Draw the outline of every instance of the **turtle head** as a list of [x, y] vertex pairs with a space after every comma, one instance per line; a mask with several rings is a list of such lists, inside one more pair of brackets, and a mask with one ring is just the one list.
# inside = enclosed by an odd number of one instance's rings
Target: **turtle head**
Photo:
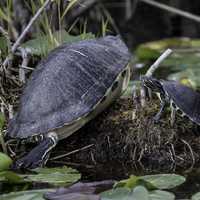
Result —
[[152, 90], [152, 92], [156, 92], [161, 93], [159, 92], [163, 91], [163, 89], [162, 85], [160, 81], [150, 76], [151, 77], [147, 76], [141, 76], [140, 79], [142, 83], [143, 86]]

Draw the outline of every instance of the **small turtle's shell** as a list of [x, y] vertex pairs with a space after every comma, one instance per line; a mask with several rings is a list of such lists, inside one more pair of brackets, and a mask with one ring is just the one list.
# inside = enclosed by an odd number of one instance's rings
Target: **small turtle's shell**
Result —
[[87, 40], [70, 44], [65, 44], [57, 48], [50, 53], [47, 58], [41, 61], [34, 71], [24, 91], [20, 101], [19, 111], [10, 122], [8, 128], [8, 135], [12, 137], [21, 138], [25, 138], [47, 132], [72, 122], [92, 111], [96, 104], [102, 99], [117, 77], [126, 67], [130, 58], [130, 54], [126, 46], [119, 37], [108, 36], [99, 39]]
[[163, 88], [169, 98], [174, 102], [175, 106], [179, 108], [182, 112], [194, 122], [198, 124], [200, 124], [200, 94], [192, 89], [177, 82], [173, 81], [162, 81]]

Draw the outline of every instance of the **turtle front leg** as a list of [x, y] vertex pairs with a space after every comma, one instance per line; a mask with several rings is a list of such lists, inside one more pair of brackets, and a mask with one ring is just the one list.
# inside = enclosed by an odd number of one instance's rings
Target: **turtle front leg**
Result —
[[47, 161], [51, 151], [56, 145], [58, 141], [58, 138], [56, 133], [54, 132], [50, 132], [45, 137], [32, 151], [22, 158], [18, 160], [13, 164], [12, 169], [31, 169], [43, 166], [46, 162]]
[[161, 105], [160, 109], [157, 114], [153, 117], [153, 119], [156, 123], [159, 122], [160, 119], [165, 107], [166, 103], [165, 95], [164, 94], [160, 94], [160, 101], [161, 101], [160, 105]]

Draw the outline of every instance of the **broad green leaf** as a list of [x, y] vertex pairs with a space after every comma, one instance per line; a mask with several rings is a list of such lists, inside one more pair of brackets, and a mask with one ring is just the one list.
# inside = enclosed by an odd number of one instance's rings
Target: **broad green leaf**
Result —
[[3, 200], [46, 200], [43, 197], [43, 195], [47, 192], [53, 191], [49, 189], [43, 189], [41, 190], [33, 190], [17, 192], [13, 192], [6, 194], [0, 195], [0, 199]]
[[144, 186], [149, 189], [151, 190], [153, 189], [157, 189], [154, 185], [147, 181], [142, 179], [141, 177], [137, 176], [131, 175], [128, 179], [122, 180], [118, 182], [114, 185], [115, 188], [119, 187], [123, 187], [127, 188], [132, 189], [137, 186]]
[[[5, 154], [0, 152], [0, 171], [7, 170], [8, 170], [10, 166], [12, 163], [12, 159], [8, 156]], [[1, 180], [1, 176], [0, 178]]]
[[133, 199], [134, 200], [149, 200], [149, 193], [147, 189], [145, 187], [141, 186], [136, 186], [138, 187], [135, 187], [132, 193]]
[[157, 190], [153, 190], [155, 191], [151, 191], [149, 194], [149, 200], [175, 200], [175, 195], [172, 193], [165, 191]]
[[80, 179], [81, 175], [79, 174], [77, 170], [71, 168], [64, 166], [66, 167], [58, 168], [38, 168], [34, 170], [32, 170], [38, 174], [24, 175], [25, 181], [34, 182], [40, 182], [47, 183], [55, 185], [66, 185], [71, 184], [75, 182]]
[[132, 191], [130, 189], [126, 188], [118, 188], [106, 191], [100, 194], [102, 200], [134, 200], [148, 200], [148, 192], [144, 187], [140, 186], [139, 186]]
[[78, 35], [80, 36], [75, 36], [69, 35], [66, 31], [62, 30], [55, 32], [52, 37], [49, 35], [39, 36], [35, 39], [30, 40], [21, 45], [24, 48], [33, 55], [43, 56], [48, 54], [51, 50], [55, 48], [61, 44], [66, 43], [71, 44], [69, 43], [80, 41], [86, 39], [90, 39], [94, 38], [94, 35], [90, 33], [84, 34]]
[[158, 58], [161, 52], [168, 48], [187, 48], [193, 45], [192, 40], [191, 40], [187, 38], [169, 38], [171, 39], [166, 39], [150, 42], [149, 42], [139, 45], [137, 49], [136, 48], [136, 53], [137, 57], [141, 60], [149, 60]]
[[158, 190], [154, 190], [150, 192], [144, 187], [142, 186], [138, 186], [131, 190], [127, 188], [118, 188], [103, 192], [99, 195], [102, 197], [102, 200], [173, 200], [175, 199], [175, 195], [172, 193], [164, 191]]
[[200, 200], [200, 192], [195, 193], [197, 194], [192, 195], [191, 200]]
[[1, 172], [0, 173], [0, 182], [6, 182], [11, 184], [22, 183], [24, 182], [23, 178], [21, 177], [17, 174], [11, 171], [3, 171]]
[[157, 188], [160, 189], [170, 189], [178, 186], [185, 182], [185, 177], [175, 174], [159, 174], [155, 175], [151, 175], [141, 176], [142, 180], [143, 178], [144, 180], [149, 182]]
[[168, 76], [168, 79], [171, 80], [178, 81], [189, 86], [193, 88], [200, 88], [200, 78], [199, 80], [200, 74], [200, 67], [196, 69], [192, 68], [187, 69], [177, 73], [174, 73]]

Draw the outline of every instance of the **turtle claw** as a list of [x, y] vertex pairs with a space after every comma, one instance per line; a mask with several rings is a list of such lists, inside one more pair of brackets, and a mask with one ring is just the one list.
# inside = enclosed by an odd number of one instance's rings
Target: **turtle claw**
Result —
[[43, 163], [42, 160], [37, 160], [34, 158], [29, 154], [28, 155], [20, 159], [15, 162], [14, 163], [11, 167], [13, 170], [26, 169], [33, 169], [38, 167], [42, 167]]
[[160, 119], [160, 116], [156, 115], [153, 117], [153, 122], [155, 123], [159, 123]]
[[11, 168], [15, 170], [22, 169], [32, 169], [43, 166], [46, 162], [49, 156], [51, 149], [56, 145], [57, 141], [51, 137], [47, 137], [27, 155], [20, 159], [15, 162]]

